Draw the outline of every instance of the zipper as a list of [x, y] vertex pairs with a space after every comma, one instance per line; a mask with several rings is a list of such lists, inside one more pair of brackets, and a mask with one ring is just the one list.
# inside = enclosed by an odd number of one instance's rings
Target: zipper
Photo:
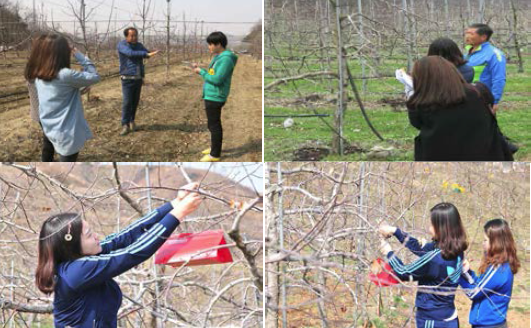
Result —
[[477, 322], [479, 317], [480, 309], [482, 302], [480, 302], [478, 306], [478, 308], [476, 316], [476, 322]]

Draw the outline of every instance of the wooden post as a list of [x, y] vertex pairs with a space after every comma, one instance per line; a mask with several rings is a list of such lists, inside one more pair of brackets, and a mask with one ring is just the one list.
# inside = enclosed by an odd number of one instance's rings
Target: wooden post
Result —
[[166, 30], [166, 72], [165, 83], [169, 83], [170, 60], [170, 53], [171, 49], [170, 40], [170, 22], [171, 18], [170, 13], [171, 6], [170, 3], [171, 0], [167, 0], [167, 9]]
[[406, 42], [407, 60], [407, 69], [409, 72], [412, 68], [413, 63], [412, 58], [411, 36], [410, 29], [409, 20], [409, 16], [407, 13], [408, 9], [407, 0], [402, 0], [403, 20], [403, 22], [404, 38]]
[[449, 11], [448, 0], [445, 0], [444, 3], [445, 19], [446, 25], [445, 34], [446, 32], [445, 36], [449, 38], [450, 37], [450, 33], [449, 28], [450, 30], [450, 24]]
[[[266, 313], [265, 328], [279, 328], [279, 311], [277, 310], [279, 303], [279, 269], [280, 267], [278, 262], [273, 263], [267, 264], [267, 293], [265, 294], [267, 305], [265, 308]], [[276, 193], [273, 189], [270, 176], [271, 163], [265, 163], [265, 174], [264, 178], [266, 185], [266, 192], [264, 196], [265, 217], [267, 230], [267, 238], [269, 244], [277, 246], [278, 241], [278, 233], [277, 224], [275, 218], [274, 198]], [[272, 253], [270, 249], [266, 248], [266, 256], [270, 256]]]
[[[287, 301], [286, 278], [286, 265], [282, 263], [280, 265], [282, 274], [281, 285], [281, 296], [282, 318], [283, 328], [288, 328], [287, 321]], [[279, 200], [278, 215], [278, 230], [279, 240], [278, 242], [280, 250], [284, 248], [284, 241], [283, 218], [283, 194], [282, 189], [278, 193]], [[281, 188], [283, 183], [282, 176], [282, 172], [281, 165], [280, 161], [277, 165], [277, 185]]]
[[362, 91], [364, 94], [367, 90], [366, 70], [365, 59], [364, 54], [360, 51], [363, 47], [364, 43], [363, 22], [363, 18], [362, 13], [363, 15], [362, 6], [362, 1], [358, 0], [358, 10], [359, 32], [359, 41], [358, 46], [360, 50], [358, 51], [359, 55], [362, 72]]
[[336, 0], [337, 2], [330, 0], [335, 7], [336, 18], [335, 23], [336, 28], [335, 31], [337, 49], [338, 73], [339, 78], [337, 108], [334, 115], [334, 125], [335, 131], [333, 135], [332, 144], [333, 151], [340, 155], [344, 155], [344, 142], [343, 133], [344, 115], [347, 105], [347, 89], [346, 80], [347, 82], [346, 61], [345, 54], [343, 50], [342, 27], [341, 7], [339, 3], [342, 0]]
[[517, 10], [516, 5], [514, 0], [511, 0], [510, 2], [512, 13], [513, 13], [512, 28], [514, 43], [515, 48], [518, 59], [518, 73], [522, 73], [524, 72], [523, 63], [523, 59], [518, 38], [517, 16]]

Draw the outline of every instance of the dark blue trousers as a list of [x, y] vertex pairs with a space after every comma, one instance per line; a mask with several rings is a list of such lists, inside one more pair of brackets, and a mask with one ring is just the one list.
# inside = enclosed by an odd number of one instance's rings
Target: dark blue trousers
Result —
[[459, 322], [457, 318], [451, 321], [446, 322], [441, 320], [433, 320], [423, 319], [418, 317], [417, 316], [416, 321], [417, 328], [459, 328]]
[[134, 80], [126, 80], [121, 80], [122, 84], [123, 103], [122, 106], [122, 118], [121, 122], [122, 126], [130, 123], [135, 121], [135, 117], [140, 98], [142, 86], [142, 79]]

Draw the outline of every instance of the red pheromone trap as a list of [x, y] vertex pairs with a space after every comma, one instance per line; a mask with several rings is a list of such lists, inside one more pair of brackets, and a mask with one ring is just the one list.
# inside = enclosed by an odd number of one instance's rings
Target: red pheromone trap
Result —
[[155, 255], [155, 263], [170, 265], [176, 267], [186, 264], [185, 266], [192, 266], [224, 263], [233, 262], [232, 254], [229, 248], [215, 248], [226, 244], [226, 239], [223, 230], [214, 230], [197, 233], [185, 233], [170, 236], [168, 240], [162, 245]]
[[369, 279], [376, 285], [382, 287], [398, 284], [398, 280], [395, 279], [393, 275], [393, 271], [390, 265], [380, 258], [377, 258], [371, 265], [371, 272], [369, 275]]

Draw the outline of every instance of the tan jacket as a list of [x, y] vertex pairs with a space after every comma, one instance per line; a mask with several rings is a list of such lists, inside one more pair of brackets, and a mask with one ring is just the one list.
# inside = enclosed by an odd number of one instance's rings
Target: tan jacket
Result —
[[40, 122], [39, 115], [39, 101], [36, 87], [34, 82], [27, 82], [28, 92], [29, 90], [30, 106], [30, 116], [32, 120], [38, 123]]

